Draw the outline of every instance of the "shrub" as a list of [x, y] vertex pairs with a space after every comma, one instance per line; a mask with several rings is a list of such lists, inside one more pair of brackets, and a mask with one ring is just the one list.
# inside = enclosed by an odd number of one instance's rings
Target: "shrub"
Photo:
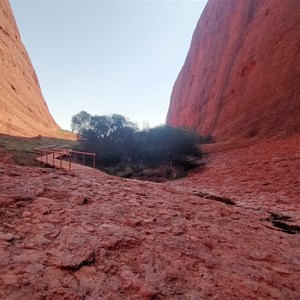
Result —
[[136, 163], [141, 163], [149, 167], [157, 167], [163, 164], [171, 163], [175, 165], [179, 165], [189, 167], [186, 161], [186, 156], [194, 156], [201, 157], [202, 154], [197, 145], [196, 142], [197, 137], [189, 132], [188, 131], [163, 125], [145, 131], [137, 132], [135, 135], [135, 140], [136, 150], [134, 159]]
[[81, 112], [72, 118], [72, 129], [79, 134], [81, 143], [78, 150], [97, 153], [96, 162], [97, 167], [111, 174], [115, 174], [125, 177], [133, 177], [138, 174], [142, 177], [157, 177], [175, 178], [182, 177], [182, 174], [195, 166], [192, 157], [202, 158], [202, 153], [197, 145], [201, 138], [197, 135], [187, 130], [175, 128], [166, 125], [162, 125], [154, 128], [138, 131], [136, 125], [123, 116], [115, 114], [110, 116], [92, 116], [85, 112]]

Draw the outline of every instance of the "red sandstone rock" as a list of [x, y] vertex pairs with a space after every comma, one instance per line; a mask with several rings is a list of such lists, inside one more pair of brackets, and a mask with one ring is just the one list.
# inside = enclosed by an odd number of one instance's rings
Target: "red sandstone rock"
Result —
[[[284, 222], [291, 226], [300, 226], [299, 181], [299, 138], [294, 137], [286, 140], [270, 141], [250, 146], [219, 152], [218, 145], [211, 145], [205, 150], [210, 152], [206, 168], [183, 179], [162, 184], [115, 178], [94, 170], [75, 173], [57, 172], [47, 169], [0, 164], [0, 299], [207, 299], [300, 299], [300, 234], [291, 235], [274, 226], [270, 219], [271, 214], [291, 216]], [[233, 199], [237, 205], [226, 205], [221, 199]], [[89, 198], [87, 203], [81, 200]]]
[[35, 136], [39, 135], [50, 136], [55, 136], [59, 127], [55, 122], [50, 114], [46, 103], [42, 95], [36, 74], [34, 70], [29, 57], [23, 44], [14, 18], [8, 0], [1, 0], [0, 5], [0, 133], [21, 136]]
[[[287, 139], [261, 140], [254, 145], [247, 141], [206, 145], [204, 150], [208, 153], [206, 166], [186, 178], [162, 184], [115, 178], [94, 170], [71, 173], [38, 168], [13, 166], [8, 158], [0, 157], [0, 299], [7, 299], [229, 299], [300, 299], [300, 263], [300, 207], [299, 198], [300, 140], [298, 135]], [[263, 83], [267, 92], [275, 88], [274, 99], [266, 97], [253, 86], [253, 94], [260, 95], [263, 102], [254, 104], [254, 108], [249, 110], [251, 118], [246, 116], [247, 108], [241, 107], [239, 115], [227, 114], [217, 106], [215, 100], [206, 106], [208, 118], [200, 122], [207, 133], [221, 134], [228, 140], [245, 138], [243, 128], [233, 128], [237, 124], [259, 129], [258, 138], [265, 138], [269, 136], [293, 135], [299, 124], [293, 118], [295, 114], [283, 124], [280, 120], [277, 128], [270, 128], [272, 121], [260, 118], [270, 115], [265, 105], [272, 105], [275, 121], [279, 120], [278, 114], [290, 113], [291, 101], [286, 101], [286, 112], [279, 101], [277, 92], [282, 93], [282, 100], [291, 91], [297, 92], [295, 83], [287, 77], [288, 88], [284, 91], [279, 80], [275, 87], [268, 82]], [[242, 37], [244, 42], [248, 41], [257, 17], [261, 18], [261, 7], [270, 8], [270, 4], [278, 10], [265, 11], [265, 20], [273, 13], [277, 15], [279, 24], [295, 24], [294, 13], [284, 21], [283, 17], [293, 4], [296, 12], [297, 4], [295, 0], [279, 1], [210, 1], [204, 16], [211, 10], [219, 11], [217, 18], [222, 25], [214, 27], [218, 22], [212, 17], [206, 21], [215, 35], [220, 36], [224, 25], [231, 24], [232, 30], [226, 39], [235, 39], [239, 32], [236, 28], [245, 21], [243, 13], [248, 15], [248, 22]], [[254, 85], [251, 73], [261, 82], [258, 56], [265, 68], [266, 58], [255, 52], [257, 63], [240, 70], [234, 64], [219, 73], [228, 75], [228, 82], [216, 77], [217, 97], [221, 96], [234, 76], [232, 69], [249, 78], [249, 82]], [[225, 43], [219, 50], [224, 52], [224, 56], [215, 53], [217, 44], [213, 44], [212, 51], [220, 61], [220, 66], [225, 66], [230, 52]], [[250, 89], [237, 80], [235, 88], [246, 105], [251, 106], [241, 94], [250, 95]], [[180, 103], [184, 119], [177, 118], [178, 122], [197, 117]], [[275, 38], [273, 34], [282, 30], [273, 21], [274, 31], [266, 20], [265, 27], [270, 31], [270, 39]], [[233, 97], [225, 97], [226, 103], [232, 110], [237, 104]], [[212, 41], [202, 32], [201, 43], [208, 47]], [[189, 68], [198, 68], [197, 64], [188, 63], [182, 72], [188, 74]], [[291, 76], [297, 76], [295, 69], [288, 63], [283, 63], [287, 68], [291, 68]], [[282, 74], [285, 67], [281, 67], [276, 71], [283, 82]], [[202, 54], [192, 47], [189, 56]], [[243, 59], [238, 50], [236, 58], [232, 57], [233, 62]], [[292, 26], [283, 35], [288, 37], [294, 30]], [[244, 5], [252, 4], [253, 10], [243, 10]], [[217, 64], [207, 61], [206, 65], [216, 69]], [[229, 18], [229, 13], [235, 8], [235, 17]], [[276, 52], [272, 41], [268, 41], [273, 50], [269, 53]], [[299, 102], [294, 97], [295, 113]], [[235, 121], [225, 121], [225, 116], [232, 117]], [[257, 117], [257, 128], [251, 123]], [[268, 79], [274, 79], [274, 75], [270, 72]], [[183, 85], [182, 96], [188, 87]], [[229, 48], [236, 44], [227, 42]], [[191, 87], [191, 94], [198, 91]], [[287, 51], [293, 51], [290, 43]], [[280, 42], [277, 47], [283, 52]], [[262, 49], [259, 42], [256, 49]]]
[[212, 134], [219, 141], [229, 141], [253, 138], [262, 139], [277, 136], [290, 136], [300, 132], [300, 35], [300, 0], [273, 1], [261, 0], [209, 0], [195, 30], [187, 58], [174, 86], [167, 118], [167, 123], [173, 126], [182, 126], [195, 129], [201, 134]]

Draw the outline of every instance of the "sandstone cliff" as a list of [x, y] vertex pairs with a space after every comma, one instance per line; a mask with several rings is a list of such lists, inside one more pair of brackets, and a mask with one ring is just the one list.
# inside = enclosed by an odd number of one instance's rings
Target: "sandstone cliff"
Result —
[[187, 58], [174, 86], [167, 118], [167, 123], [174, 126], [183, 126], [194, 129], [203, 134], [212, 134], [219, 141], [230, 141], [253, 138], [259, 139], [264, 138], [290, 136], [300, 132], [300, 67], [300, 0], [275, 0], [271, 1], [263, 0], [209, 0], [195, 30]]
[[28, 55], [20, 37], [16, 23], [9, 4], [8, 0], [1, 0], [0, 5], [0, 133], [23, 136], [34, 136], [38, 135], [53, 136], [57, 131], [59, 127], [55, 122], [50, 114], [46, 103], [42, 95], [38, 80]]

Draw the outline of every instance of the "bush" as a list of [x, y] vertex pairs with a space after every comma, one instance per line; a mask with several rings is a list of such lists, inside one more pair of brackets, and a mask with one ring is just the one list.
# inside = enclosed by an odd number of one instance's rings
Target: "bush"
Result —
[[81, 143], [79, 150], [96, 153], [96, 163], [97, 167], [111, 174], [119, 175], [123, 177], [136, 177], [134, 176], [159, 178], [162, 177], [175, 179], [182, 176], [187, 171], [195, 166], [193, 158], [202, 158], [202, 152], [199, 150], [198, 143], [202, 138], [197, 135], [187, 130], [175, 128], [165, 125], [141, 131], [137, 130], [136, 124], [131, 122], [123, 116], [114, 114], [110, 116], [92, 116], [85, 112], [81, 112], [72, 118], [72, 129], [79, 134]]
[[184, 130], [165, 125], [157, 127], [145, 131], [137, 132], [135, 135], [135, 142], [136, 148], [134, 160], [137, 163], [141, 163], [149, 167], [157, 167], [163, 164], [171, 163], [175, 165], [185, 166], [189, 169], [189, 164], [186, 160], [186, 156], [193, 156], [202, 157], [202, 154], [196, 143], [197, 137], [196, 135]]

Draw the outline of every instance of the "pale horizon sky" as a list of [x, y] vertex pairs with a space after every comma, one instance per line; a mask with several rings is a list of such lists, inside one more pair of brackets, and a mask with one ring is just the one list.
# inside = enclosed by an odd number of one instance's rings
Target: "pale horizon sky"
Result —
[[193, 32], [207, 0], [187, 1], [116, 1], [32, 0], [10, 0], [22, 39], [28, 52], [38, 77], [43, 94], [53, 117], [61, 128], [70, 130], [71, 116], [83, 110], [93, 115], [102, 115], [116, 113], [123, 115], [142, 126], [143, 121], [148, 121], [151, 127], [164, 123], [166, 116], [173, 85], [183, 64], [189, 48]]

